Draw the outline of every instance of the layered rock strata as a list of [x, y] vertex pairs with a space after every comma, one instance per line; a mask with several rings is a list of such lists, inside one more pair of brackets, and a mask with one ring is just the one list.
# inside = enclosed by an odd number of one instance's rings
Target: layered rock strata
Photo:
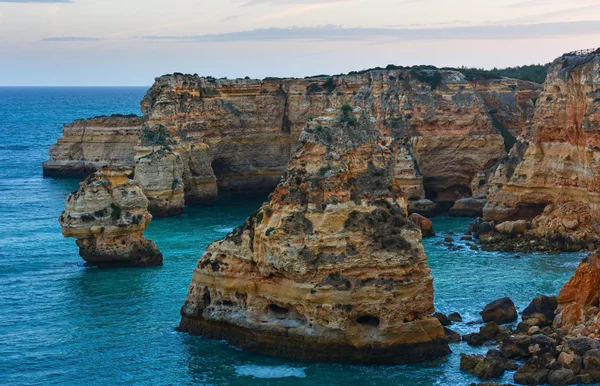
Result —
[[64, 126], [62, 136], [49, 150], [50, 159], [43, 164], [43, 172], [45, 176], [85, 176], [108, 165], [119, 167], [133, 168], [135, 152], [134, 148], [138, 142], [140, 131], [145, 118], [132, 115], [112, 115], [78, 120]]
[[358, 119], [346, 109], [341, 115], [315, 120], [302, 136], [302, 147], [292, 156], [284, 178], [262, 207], [224, 239], [209, 246], [194, 272], [186, 301], [181, 311], [180, 330], [216, 339], [222, 339], [251, 351], [302, 360], [365, 363], [415, 362], [450, 353], [439, 320], [428, 316], [434, 311], [432, 279], [423, 250], [420, 229], [407, 219], [407, 199], [396, 177], [396, 158], [404, 145], [375, 127], [375, 121], [363, 113]]
[[532, 127], [495, 171], [490, 180], [491, 186], [484, 212], [484, 220], [496, 222], [522, 220], [529, 221], [530, 225], [524, 235], [554, 241], [565, 245], [565, 249], [571, 249], [572, 245], [585, 246], [600, 242], [600, 55], [596, 53], [564, 55], [554, 61], [549, 69], [547, 80], [537, 105]]
[[162, 265], [162, 255], [153, 241], [143, 238], [143, 232], [153, 218], [148, 211], [148, 201], [139, 186], [130, 179], [131, 170], [115, 171], [111, 169], [105, 169], [95, 173], [84, 180], [77, 191], [71, 193], [67, 199], [65, 209], [59, 218], [63, 236], [76, 238], [80, 256], [90, 265], [102, 267], [138, 267]]
[[[140, 136], [144, 140], [147, 128], [151, 133], [161, 126], [172, 150], [182, 157], [184, 170], [195, 170], [182, 176], [188, 204], [212, 202], [217, 189], [203, 180], [199, 189], [197, 176], [215, 176], [219, 190], [242, 194], [271, 190], [277, 185], [292, 151], [297, 147], [301, 130], [307, 120], [325, 116], [347, 104], [367, 112], [374, 118], [379, 129], [395, 138], [402, 137], [409, 139], [406, 150], [419, 164], [416, 175], [403, 177], [410, 197], [410, 210], [426, 215], [432, 214], [436, 208], [431, 199], [447, 209], [455, 200], [471, 196], [471, 181], [476, 174], [504, 156], [504, 140], [499, 129], [493, 125], [496, 119], [513, 128], [528, 120], [528, 105], [532, 104], [535, 92], [527, 99], [533, 85], [508, 79], [484, 83], [469, 83], [460, 72], [414, 68], [410, 69], [374, 70], [352, 75], [299, 79], [231, 80], [176, 74], [159, 77], [144, 98], [141, 105], [146, 121]], [[199, 167], [187, 167], [194, 160], [185, 155], [191, 145], [206, 146], [211, 150]], [[52, 151], [49, 165], [68, 158], [66, 154], [59, 158]], [[77, 161], [69, 163], [65, 160], [63, 167], [77, 169]], [[132, 149], [131, 160], [136, 152]]]

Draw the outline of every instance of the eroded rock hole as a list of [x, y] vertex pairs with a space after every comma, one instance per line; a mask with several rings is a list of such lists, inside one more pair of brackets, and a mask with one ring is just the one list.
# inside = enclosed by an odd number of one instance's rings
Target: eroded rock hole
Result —
[[378, 327], [380, 323], [380, 319], [377, 317], [370, 315], [364, 315], [357, 318], [356, 321], [358, 324], [373, 327]]
[[284, 315], [288, 313], [289, 311], [289, 309], [278, 306], [274, 304], [270, 304], [268, 307], [269, 311], [277, 315]]

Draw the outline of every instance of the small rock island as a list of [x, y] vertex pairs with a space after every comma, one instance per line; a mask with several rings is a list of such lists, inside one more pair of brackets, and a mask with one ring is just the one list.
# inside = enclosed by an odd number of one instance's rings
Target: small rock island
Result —
[[88, 265], [102, 267], [145, 267], [162, 265], [163, 256], [153, 241], [144, 238], [143, 233], [153, 217], [148, 210], [148, 200], [138, 185], [130, 179], [131, 171], [105, 168], [86, 178], [80, 185], [79, 189], [68, 196], [64, 211], [58, 219], [64, 236], [76, 238], [80, 256], [85, 260]]

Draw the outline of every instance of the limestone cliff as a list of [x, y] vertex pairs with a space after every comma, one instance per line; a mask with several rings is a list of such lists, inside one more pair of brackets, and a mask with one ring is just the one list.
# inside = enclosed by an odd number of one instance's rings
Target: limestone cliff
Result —
[[[141, 142], [146, 139], [167, 141], [171, 151], [182, 158], [185, 201], [189, 204], [212, 203], [218, 191], [234, 191], [240, 194], [271, 190], [277, 185], [292, 152], [298, 145], [299, 135], [307, 120], [320, 118], [347, 104], [371, 114], [380, 130], [396, 138], [408, 137], [407, 151], [418, 163], [418, 175], [413, 176], [414, 184], [407, 180], [412, 210], [429, 214], [436, 208], [426, 197], [446, 207], [458, 199], [471, 196], [471, 181], [476, 174], [505, 155], [504, 142], [495, 119], [514, 132], [529, 119], [529, 108], [536, 96], [535, 86], [529, 83], [507, 79], [470, 83], [457, 71], [412, 68], [398, 68], [387, 70], [373, 70], [346, 75], [300, 79], [231, 80], [176, 74], [159, 77], [143, 99], [141, 106], [145, 116], [142, 131], [136, 126]], [[104, 164], [113, 154], [101, 154], [112, 140], [96, 144], [97, 154], [93, 158], [77, 149], [86, 147], [88, 135], [76, 137], [66, 125], [64, 135], [50, 153], [51, 159], [43, 166], [46, 174], [52, 174], [58, 164], [64, 174], [92, 169], [95, 161]], [[133, 165], [135, 141], [131, 138], [127, 165]], [[161, 127], [163, 136], [152, 137], [157, 127]], [[147, 190], [150, 201], [154, 201], [153, 194]], [[138, 157], [146, 154], [144, 149]]]
[[419, 164], [424, 187], [423, 194], [414, 200], [425, 198], [425, 193], [437, 202], [450, 203], [459, 198], [470, 196], [471, 180], [477, 172], [504, 156], [504, 140], [488, 116], [488, 108], [475, 88], [459, 72], [451, 71], [404, 69], [400, 70], [376, 70], [354, 75], [300, 79], [227, 80], [181, 75], [171, 75], [158, 78], [142, 102], [142, 109], [148, 118], [148, 125], [163, 125], [174, 142], [205, 142], [213, 151], [213, 167], [219, 187], [224, 190], [239, 189], [250, 190], [260, 188], [272, 189], [278, 181], [292, 150], [298, 145], [298, 136], [306, 121], [325, 115], [347, 104], [367, 112], [374, 118], [379, 129], [395, 138], [410, 137], [413, 153]]
[[527, 131], [490, 178], [491, 186], [484, 212], [484, 219], [491, 221], [523, 220], [531, 221], [531, 228], [525, 234], [548, 239], [560, 240], [567, 246], [574, 244], [583, 246], [600, 241], [600, 86], [600, 56], [597, 51], [564, 55], [553, 62], [549, 69], [544, 89], [537, 103], [531, 129]]
[[63, 135], [49, 150], [50, 159], [43, 164], [43, 173], [47, 176], [85, 176], [107, 165], [130, 168], [134, 166], [135, 147], [138, 142], [140, 130], [143, 124], [144, 118], [136, 116], [113, 115], [77, 120], [70, 124], [65, 125], [63, 129]]
[[186, 301], [181, 311], [180, 330], [216, 339], [222, 339], [251, 351], [303, 360], [367, 363], [416, 362], [449, 353], [440, 321], [429, 316], [433, 311], [433, 285], [422, 244], [420, 229], [407, 219], [407, 199], [397, 176], [397, 154], [405, 154], [405, 143], [376, 127], [376, 120], [355, 108], [356, 116], [346, 107], [337, 117], [329, 115], [313, 121], [301, 136], [302, 146], [292, 156], [283, 180], [262, 207], [224, 239], [209, 246], [194, 272]]
[[76, 238], [80, 255], [88, 264], [101, 267], [126, 266], [154, 266], [162, 264], [162, 255], [154, 243], [142, 236], [152, 217], [147, 209], [148, 201], [139, 187], [129, 178], [130, 170], [115, 171], [111, 169], [103, 169], [85, 179], [80, 185], [79, 189], [69, 195], [66, 202], [65, 211], [61, 214], [59, 221], [64, 236]]

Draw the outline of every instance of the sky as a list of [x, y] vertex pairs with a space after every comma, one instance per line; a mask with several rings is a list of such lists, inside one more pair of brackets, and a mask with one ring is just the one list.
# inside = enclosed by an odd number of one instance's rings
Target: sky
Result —
[[0, 0], [0, 86], [150, 86], [156, 76], [177, 72], [219, 77], [301, 77], [320, 74], [336, 74], [390, 64], [403, 65], [425, 64], [490, 68], [549, 62], [566, 52], [600, 46], [600, 0], [209, 0]]

